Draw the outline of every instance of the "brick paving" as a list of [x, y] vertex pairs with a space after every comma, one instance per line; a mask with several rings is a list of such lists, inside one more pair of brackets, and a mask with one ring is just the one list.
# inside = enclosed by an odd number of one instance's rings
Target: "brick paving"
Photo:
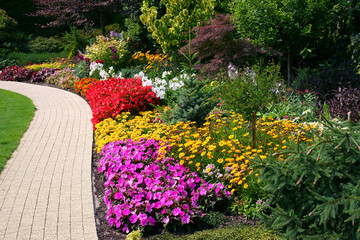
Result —
[[18, 82], [6, 82], [0, 81], [0, 88], [16, 92], [28, 97], [32, 100], [37, 110], [29, 127], [23, 136], [17, 149], [9, 160], [0, 176], [0, 239], [97, 239], [92, 191], [91, 166], [93, 131], [90, 120], [91, 112], [89, 105], [80, 97], [70, 92], [55, 88]]

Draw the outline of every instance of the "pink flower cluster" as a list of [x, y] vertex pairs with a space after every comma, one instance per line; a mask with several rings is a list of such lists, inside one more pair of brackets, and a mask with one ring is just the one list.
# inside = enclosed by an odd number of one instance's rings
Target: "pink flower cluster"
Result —
[[108, 210], [107, 219], [110, 225], [122, 229], [122, 231], [127, 232], [140, 226], [150, 225], [154, 226], [157, 222], [165, 225], [173, 221], [179, 221], [185, 224], [190, 223], [192, 218], [202, 214], [205, 204], [213, 206], [217, 201], [225, 197], [229, 198], [230, 194], [221, 183], [211, 184], [200, 178], [196, 173], [192, 173], [187, 167], [181, 165], [172, 158], [167, 157], [159, 151], [161, 147], [160, 143], [152, 139], [134, 142], [130, 139], [126, 141], [119, 141], [110, 143], [103, 148], [101, 155], [103, 156], [100, 161], [98, 167], [98, 171], [103, 172], [106, 179], [105, 186], [106, 193], [104, 199]]

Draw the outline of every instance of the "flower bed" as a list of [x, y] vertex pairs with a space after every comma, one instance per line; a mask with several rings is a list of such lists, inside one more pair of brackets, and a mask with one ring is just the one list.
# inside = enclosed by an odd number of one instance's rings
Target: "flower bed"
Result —
[[17, 66], [8, 66], [1, 70], [0, 76], [0, 80], [3, 81], [17, 81], [21, 82], [28, 81], [33, 73], [35, 73], [31, 70], [27, 69], [23, 67]]
[[225, 197], [230, 197], [230, 192], [226, 191], [224, 185], [220, 183], [211, 184], [200, 178], [197, 174], [192, 172], [186, 167], [180, 164], [172, 158], [166, 157], [167, 146], [154, 140], [143, 140], [136, 142], [130, 140], [126, 141], [119, 141], [110, 143], [104, 147], [101, 153], [103, 156], [99, 163], [98, 171], [103, 172], [106, 179], [105, 185], [106, 193], [104, 199], [108, 209], [107, 218], [110, 225], [120, 228], [126, 233], [141, 226], [154, 225], [157, 223], [168, 224], [169, 222], [178, 221], [184, 224], [190, 223], [193, 217], [200, 215], [207, 206], [212, 206], [219, 200]]
[[[295, 123], [288, 120], [279, 121], [269, 120], [259, 120], [257, 148], [253, 149], [250, 147], [251, 143], [250, 129], [248, 123], [243, 119], [241, 115], [235, 114], [228, 116], [220, 116], [210, 115], [207, 119], [203, 127], [197, 128], [193, 123], [179, 123], [175, 125], [167, 125], [163, 124], [157, 119], [158, 115], [157, 111], [147, 112], [142, 112], [140, 116], [133, 117], [130, 113], [122, 113], [115, 119], [108, 118], [97, 124], [95, 132], [95, 138], [98, 152], [100, 152], [106, 144], [115, 141], [130, 139], [134, 141], [138, 141], [143, 138], [166, 142], [171, 147], [170, 156], [180, 160], [180, 164], [188, 167], [193, 171], [201, 174], [205, 169], [207, 179], [214, 181], [223, 181], [233, 192], [248, 187], [247, 176], [252, 173], [251, 164], [251, 160], [258, 156], [264, 159], [268, 156], [279, 152], [288, 148], [287, 143], [293, 140], [307, 142], [311, 143], [312, 139], [309, 136], [310, 127], [306, 126], [302, 130], [300, 124]], [[207, 171], [209, 164], [215, 165], [210, 171]], [[279, 159], [284, 159], [286, 156], [279, 154]], [[210, 173], [218, 171], [220, 175]]]
[[133, 79], [110, 78], [109, 80], [96, 82], [90, 86], [86, 94], [86, 98], [89, 102], [93, 116], [92, 121], [94, 128], [97, 123], [107, 118], [114, 118], [122, 112], [130, 112], [134, 114], [140, 111], [150, 108], [151, 104], [158, 105], [158, 99], [155, 95], [155, 93], [151, 91], [151, 87], [147, 86], [146, 87], [142, 86], [141, 79], [137, 78]]

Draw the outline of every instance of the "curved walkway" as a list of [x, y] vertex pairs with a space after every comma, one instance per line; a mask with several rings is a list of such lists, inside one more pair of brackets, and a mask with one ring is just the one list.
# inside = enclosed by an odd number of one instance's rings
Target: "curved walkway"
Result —
[[88, 104], [80, 97], [75, 94], [56, 88], [17, 82], [6, 82], [0, 81], [0, 88], [16, 92], [31, 98], [37, 110], [29, 127], [23, 136], [17, 149], [9, 160], [0, 176], [0, 239], [97, 239], [93, 202], [91, 172], [92, 142], [91, 110]]

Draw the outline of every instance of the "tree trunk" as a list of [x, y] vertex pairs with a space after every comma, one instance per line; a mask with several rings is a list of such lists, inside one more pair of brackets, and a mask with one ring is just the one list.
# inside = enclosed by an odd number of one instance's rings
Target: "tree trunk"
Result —
[[287, 75], [288, 87], [291, 87], [291, 58], [290, 51], [288, 51], [287, 56]]
[[252, 148], [255, 149], [256, 147], [256, 113], [252, 113], [251, 115], [252, 119], [251, 122], [252, 138]]
[[105, 31], [104, 20], [103, 11], [104, 10], [100, 9], [100, 15], [99, 13], [100, 21], [100, 26], [102, 33], [102, 34], [105, 38]]

